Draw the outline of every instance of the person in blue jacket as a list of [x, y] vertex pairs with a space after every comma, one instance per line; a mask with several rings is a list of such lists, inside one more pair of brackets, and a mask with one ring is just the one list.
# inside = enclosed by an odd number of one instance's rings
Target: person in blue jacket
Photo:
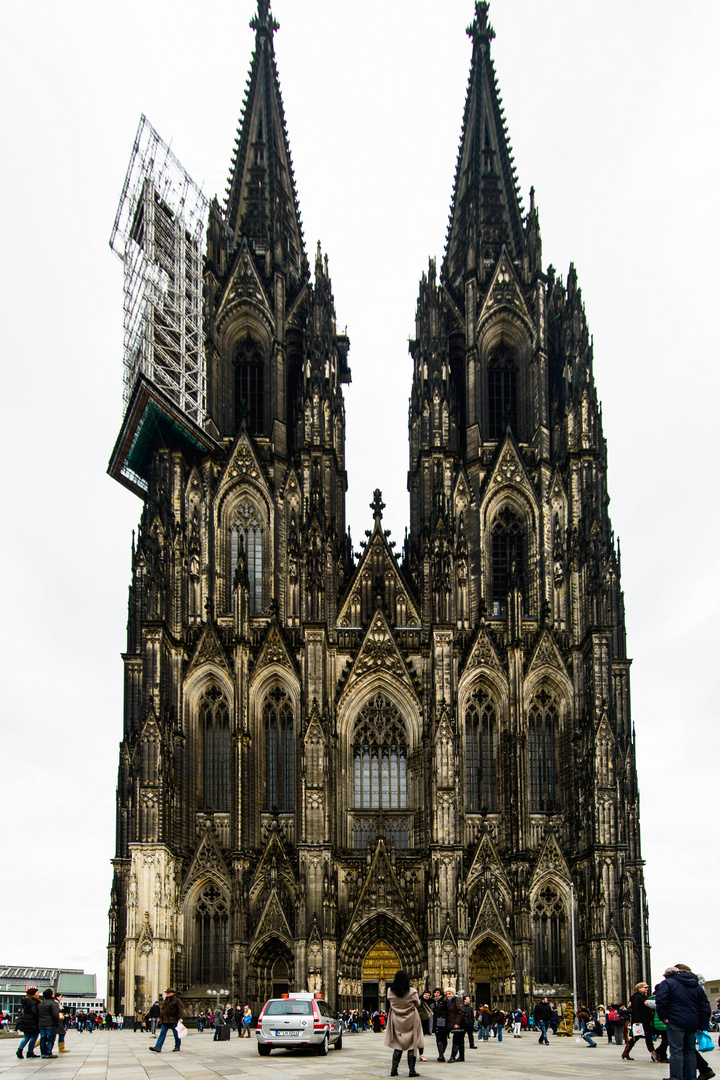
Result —
[[670, 1058], [670, 1080], [696, 1080], [695, 1033], [707, 1028], [711, 1013], [710, 1003], [696, 976], [687, 965], [677, 964], [664, 971], [664, 980], [658, 987], [655, 1000], [659, 1019], [666, 1023]]

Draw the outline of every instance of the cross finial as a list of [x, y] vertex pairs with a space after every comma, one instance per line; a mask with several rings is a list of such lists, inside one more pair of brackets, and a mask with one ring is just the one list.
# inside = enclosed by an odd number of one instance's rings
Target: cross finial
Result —
[[259, 32], [263, 30], [270, 33], [271, 37], [279, 27], [279, 23], [274, 18], [270, 10], [270, 0], [258, 0], [258, 10], [256, 14], [250, 22], [250, 27]]
[[375, 489], [373, 495], [373, 501], [370, 505], [370, 507], [373, 511], [375, 521], [379, 523], [382, 519], [382, 512], [386, 505], [382, 500], [381, 489]]
[[480, 39], [484, 39], [489, 42], [495, 37], [495, 32], [488, 19], [489, 7], [487, 0], [476, 0], [475, 9], [475, 17], [473, 22], [467, 29], [467, 33], [473, 40], [474, 44]]

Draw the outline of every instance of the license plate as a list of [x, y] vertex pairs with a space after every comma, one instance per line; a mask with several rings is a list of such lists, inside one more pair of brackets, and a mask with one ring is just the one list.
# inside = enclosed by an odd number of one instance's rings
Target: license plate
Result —
[[299, 1030], [279, 1030], [274, 1032], [275, 1037], [284, 1037], [291, 1036], [289, 1037], [297, 1036], [300, 1034]]

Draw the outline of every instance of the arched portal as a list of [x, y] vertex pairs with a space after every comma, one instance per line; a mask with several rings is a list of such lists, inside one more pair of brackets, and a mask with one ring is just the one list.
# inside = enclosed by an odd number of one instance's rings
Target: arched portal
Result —
[[[423, 946], [413, 926], [406, 921], [402, 921], [387, 911], [380, 911], [359, 923], [351, 924], [339, 949], [337, 963], [339, 997], [338, 1006], [342, 1008], [361, 1008], [364, 992], [365, 972], [376, 971], [375, 976], [366, 978], [368, 983], [374, 982], [378, 984], [378, 1003], [384, 1007], [386, 985], [392, 981], [396, 970], [403, 969], [407, 971], [414, 985], [419, 989], [423, 983], [426, 961]], [[366, 966], [368, 958], [375, 967]], [[383, 973], [380, 974], [381, 956]]]
[[250, 1004], [259, 1008], [269, 999], [299, 988], [294, 986], [294, 956], [289, 944], [277, 937], [271, 937], [263, 940], [253, 951], [248, 965], [247, 994]]
[[378, 940], [368, 951], [363, 962], [362, 973], [362, 989], [363, 1007], [371, 1014], [384, 999], [387, 986], [401, 966], [399, 958], [394, 949], [383, 940]]
[[488, 1004], [491, 1008], [500, 1007], [507, 1011], [513, 1003], [512, 968], [512, 958], [510, 952], [492, 937], [485, 937], [476, 944], [470, 953], [470, 984], [477, 1004]]

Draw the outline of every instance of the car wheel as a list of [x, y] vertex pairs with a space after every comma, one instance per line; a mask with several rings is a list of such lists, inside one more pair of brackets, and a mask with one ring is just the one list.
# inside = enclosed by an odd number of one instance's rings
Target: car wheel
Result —
[[335, 1050], [341, 1050], [343, 1047], [342, 1037], [342, 1033], [341, 1033], [334, 1045]]
[[325, 1056], [328, 1054], [329, 1044], [329, 1035], [326, 1030], [322, 1043], [318, 1047], [318, 1054], [321, 1056]]
[[271, 1047], [267, 1045], [262, 1044], [258, 1044], [258, 1047], [257, 1047], [259, 1055], [264, 1056], [270, 1056]]

